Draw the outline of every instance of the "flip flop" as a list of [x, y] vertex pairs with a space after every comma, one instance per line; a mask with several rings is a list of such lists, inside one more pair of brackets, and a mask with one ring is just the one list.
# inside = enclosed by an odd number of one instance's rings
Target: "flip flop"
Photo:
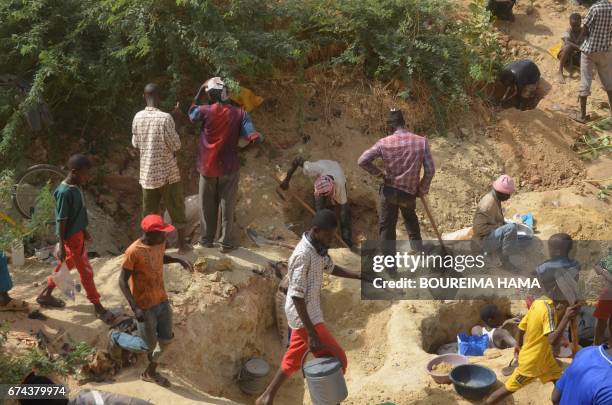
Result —
[[43, 299], [40, 297], [37, 298], [36, 301], [39, 305], [43, 307], [60, 308], [64, 308], [66, 304], [63, 300], [57, 298], [52, 296], [48, 296], [47, 298]]
[[587, 124], [587, 123], [590, 118], [590, 117], [588, 114], [584, 119], [579, 116], [580, 113], [576, 112], [576, 113], [569, 114], [569, 118], [576, 122], [585, 125], [583, 124]]
[[[516, 358], [512, 358], [508, 366], [503, 368], [502, 371], [502, 375], [506, 376], [510, 376], [518, 366], [518, 362]], [[514, 365], [512, 364], [515, 363]]]
[[108, 325], [113, 325], [114, 322], [118, 315], [113, 313], [111, 310], [106, 310], [103, 314], [96, 313], [96, 317], [101, 320]]
[[148, 376], [143, 373], [140, 378], [144, 381], [154, 383], [167, 388], [171, 386], [171, 384], [168, 379], [164, 377], [160, 374], [159, 373], [155, 373], [154, 377], [152, 378]]
[[31, 319], [39, 320], [43, 321], [47, 320], [47, 316], [46, 316], [38, 310], [34, 310], [28, 314], [28, 318]]
[[5, 305], [0, 305], [0, 312], [28, 312], [29, 310], [29, 304], [25, 301], [16, 299], [12, 299]]

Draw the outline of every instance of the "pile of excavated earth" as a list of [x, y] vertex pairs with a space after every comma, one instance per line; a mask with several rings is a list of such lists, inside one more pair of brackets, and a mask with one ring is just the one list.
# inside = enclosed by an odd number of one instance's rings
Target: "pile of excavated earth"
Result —
[[[174, 265], [166, 266], [166, 283], [174, 308], [175, 338], [162, 369], [175, 384], [167, 390], [150, 383], [144, 390], [138, 374], [144, 363], [112, 373], [105, 382], [88, 382], [101, 389], [133, 395], [159, 403], [187, 404], [194, 403], [225, 404], [254, 402], [254, 398], [241, 393], [236, 379], [244, 362], [253, 357], [263, 357], [273, 370], [278, 366], [284, 349], [276, 326], [274, 297], [279, 280], [272, 264], [287, 260], [291, 251], [281, 247], [255, 246], [245, 233], [248, 227], [266, 238], [295, 243], [311, 216], [294, 198], [281, 198], [276, 191], [277, 182], [294, 157], [337, 160], [345, 170], [357, 242], [377, 238], [377, 180], [365, 174], [356, 164], [358, 156], [381, 136], [384, 110], [395, 105], [403, 108], [413, 131], [429, 125], [432, 114], [416, 101], [397, 101], [389, 90], [341, 75], [323, 78], [315, 71], [306, 73], [306, 84], [298, 84], [290, 79], [277, 79], [274, 95], [268, 95], [263, 87], [251, 87], [267, 100], [252, 115], [256, 125], [266, 136], [267, 145], [244, 152], [236, 222], [242, 248], [224, 256], [212, 249], [196, 249], [189, 258], [201, 264], [192, 276]], [[510, 55], [532, 58], [539, 66], [544, 80], [542, 99], [535, 109], [494, 111], [479, 104], [452, 127], [446, 137], [434, 137], [430, 141], [437, 169], [429, 198], [436, 221], [444, 233], [470, 226], [478, 199], [489, 190], [492, 180], [503, 172], [514, 176], [519, 187], [516, 196], [509, 201], [506, 216], [529, 212], [536, 218], [536, 238], [544, 239], [561, 230], [580, 240], [612, 240], [612, 217], [609, 202], [597, 198], [600, 188], [609, 183], [597, 181], [612, 172], [611, 158], [604, 156], [592, 161], [581, 159], [572, 146], [586, 130], [568, 118], [566, 112], [576, 108], [579, 79], [576, 75], [560, 85], [554, 81], [557, 63], [545, 50], [558, 42], [572, 12], [585, 12], [577, 6], [546, 0], [538, 2], [529, 14], [525, 3], [515, 6], [516, 22], [498, 24], [501, 38]], [[346, 404], [414, 404], [467, 403], [450, 386], [433, 383], [424, 368], [440, 345], [453, 341], [458, 332], [468, 332], [479, 320], [480, 301], [362, 301], [358, 281], [325, 278], [322, 301], [326, 322], [347, 353], [349, 366], [346, 376], [349, 392]], [[139, 204], [138, 167], [133, 151], [118, 151], [106, 166], [105, 191], [92, 191], [103, 222], [111, 225], [116, 219], [122, 232], [113, 234], [108, 228], [92, 229], [95, 238], [114, 235], [96, 250], [101, 257], [93, 260], [97, 284], [107, 306], [129, 310], [117, 286], [122, 250], [138, 233]], [[60, 332], [103, 349], [107, 341], [108, 328], [94, 316], [85, 297], [81, 294], [63, 310], [43, 310], [49, 319], [42, 323], [17, 314], [5, 316], [11, 321], [8, 346], [25, 349], [33, 344], [28, 336], [41, 330], [50, 337]], [[22, 269], [13, 269], [16, 297], [33, 302], [52, 265], [29, 259]], [[195, 138], [187, 134], [189, 127], [177, 125], [186, 134], [180, 158], [184, 184], [189, 194], [196, 193], [197, 179], [194, 168]], [[277, 404], [309, 403], [307, 390], [299, 372], [280, 391]], [[535, 382], [514, 395], [515, 404], [546, 404], [553, 386]], [[510, 350], [488, 350], [485, 356], [471, 359], [492, 368], [503, 382], [500, 371], [514, 355]], [[337, 263], [359, 271], [360, 256], [339, 247], [330, 252]], [[310, 202], [312, 185], [298, 173], [290, 191]], [[588, 108], [603, 117], [607, 112], [601, 106], [606, 94], [596, 85]], [[526, 312], [523, 301], [498, 301], [504, 310], [515, 315]], [[432, 226], [418, 208], [425, 235], [434, 238]], [[298, 93], [306, 101], [299, 115], [297, 109]], [[407, 238], [400, 224], [397, 238]], [[295, 120], [298, 115], [304, 117], [299, 126]], [[76, 378], [68, 382], [76, 389]]]

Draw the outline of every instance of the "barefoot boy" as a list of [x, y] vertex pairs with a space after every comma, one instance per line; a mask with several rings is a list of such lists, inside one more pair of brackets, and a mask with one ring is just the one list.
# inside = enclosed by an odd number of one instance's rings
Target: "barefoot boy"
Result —
[[[91, 235], [87, 232], [88, 220], [87, 210], [81, 186], [87, 182], [90, 176], [91, 162], [87, 157], [81, 154], [74, 154], [68, 161], [69, 176], [57, 187], [54, 193], [55, 202], [56, 232], [60, 240], [58, 256], [60, 262], [56, 267], [55, 272], [59, 271], [64, 261], [70, 270], [76, 267], [83, 287], [89, 300], [94, 306], [96, 315], [106, 322], [111, 321], [112, 315], [100, 304], [100, 296], [94, 283], [93, 270], [87, 256], [86, 242], [91, 242]], [[53, 296], [52, 292], [56, 286], [52, 277], [50, 275], [47, 286], [37, 298], [37, 302], [42, 306], [61, 308], [65, 306], [65, 302]]]
[[572, 13], [569, 18], [570, 28], [562, 35], [563, 45], [558, 55], [560, 61], [559, 66], [558, 79], [560, 83], [564, 83], [563, 70], [565, 67], [570, 73], [574, 66], [580, 66], [580, 47], [585, 38], [582, 34], [582, 20], [581, 15], [577, 13]]
[[309, 348], [316, 357], [333, 355], [339, 358], [343, 365], [343, 371], [347, 366], [347, 359], [345, 353], [328, 330], [324, 322], [320, 304], [320, 295], [323, 279], [323, 273], [330, 273], [336, 276], [357, 279], [361, 276], [334, 265], [327, 251], [333, 240], [337, 222], [334, 212], [327, 208], [317, 212], [313, 220], [311, 228], [303, 236], [289, 260], [289, 282], [285, 309], [291, 333], [289, 346], [284, 356], [280, 367], [273, 380], [262, 395], [256, 401], [257, 405], [266, 405], [273, 404], [274, 398], [281, 385], [294, 373], [300, 369], [303, 355]]
[[165, 289], [163, 275], [163, 265], [170, 263], [180, 263], [186, 270], [193, 271], [190, 263], [182, 259], [164, 255], [167, 234], [175, 230], [173, 226], [165, 223], [160, 215], [148, 215], [141, 221], [141, 227], [144, 233], [142, 237], [134, 242], [126, 251], [119, 282], [120, 289], [131, 307], [138, 322], [138, 336], [131, 335], [123, 332], [111, 332], [110, 339], [111, 348], [115, 345], [132, 352], [147, 352], [150, 363], [141, 376], [143, 380], [156, 383], [166, 387], [170, 386], [170, 382], [156, 371], [160, 356], [169, 342], [173, 338], [172, 323], [172, 310]]

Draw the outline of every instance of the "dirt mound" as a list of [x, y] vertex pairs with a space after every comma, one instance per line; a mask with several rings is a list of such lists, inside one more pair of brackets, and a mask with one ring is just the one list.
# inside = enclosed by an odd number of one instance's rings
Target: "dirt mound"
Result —
[[584, 178], [585, 170], [584, 164], [571, 148], [574, 142], [582, 133], [573, 126], [561, 124], [569, 119], [558, 113], [547, 112], [539, 109], [526, 111], [512, 109], [504, 111], [499, 114], [499, 121], [496, 126], [495, 133], [499, 141], [498, 150], [504, 163], [505, 171], [514, 177], [516, 182], [525, 190], [532, 190], [555, 189], [581, 183], [576, 180]]
[[508, 201], [507, 217], [519, 213], [523, 214], [527, 212], [533, 213], [535, 218], [537, 235], [542, 239], [546, 239], [551, 235], [558, 232], [564, 232], [570, 234], [573, 238], [581, 240], [612, 240], [612, 220], [610, 215], [612, 209], [608, 203], [577, 194], [575, 189], [562, 189], [554, 191], [520, 193]]

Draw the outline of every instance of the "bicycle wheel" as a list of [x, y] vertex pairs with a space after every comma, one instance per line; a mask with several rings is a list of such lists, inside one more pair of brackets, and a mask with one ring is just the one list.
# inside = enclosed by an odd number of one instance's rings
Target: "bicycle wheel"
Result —
[[[31, 219], [35, 208], [37, 199], [42, 189], [47, 185], [52, 193], [66, 176], [66, 172], [57, 166], [42, 164], [30, 167], [18, 177], [12, 191], [12, 201], [15, 208], [24, 218]], [[54, 218], [50, 217], [48, 222], [53, 222]]]

